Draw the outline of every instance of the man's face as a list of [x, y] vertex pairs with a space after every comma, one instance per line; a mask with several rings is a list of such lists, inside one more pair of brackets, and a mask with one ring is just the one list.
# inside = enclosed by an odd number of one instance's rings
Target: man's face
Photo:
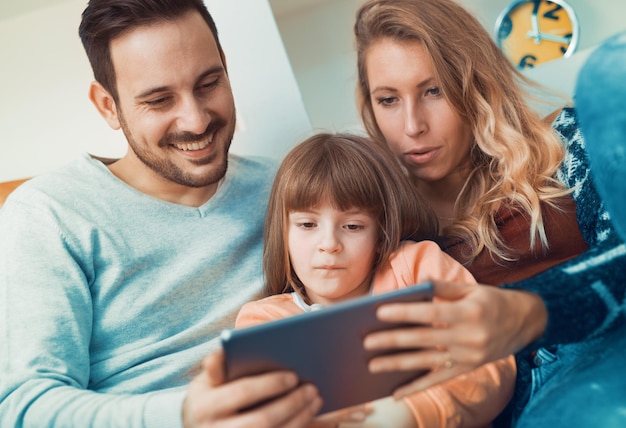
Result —
[[111, 55], [116, 75], [118, 98], [116, 107], [119, 123], [128, 141], [130, 148], [125, 166], [134, 169], [126, 172], [142, 179], [147, 186], [160, 186], [174, 183], [188, 187], [206, 187], [218, 182], [226, 172], [228, 150], [235, 130], [235, 110], [233, 96], [222, 58], [210, 29], [198, 12], [191, 12], [173, 21], [139, 27], [111, 41]]

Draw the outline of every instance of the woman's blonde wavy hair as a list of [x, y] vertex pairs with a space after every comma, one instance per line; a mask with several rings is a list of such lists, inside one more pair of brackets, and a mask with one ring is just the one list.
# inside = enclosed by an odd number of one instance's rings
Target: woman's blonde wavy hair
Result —
[[356, 38], [358, 74], [357, 96], [361, 116], [367, 131], [376, 142], [386, 144], [374, 116], [367, 78], [366, 56], [371, 46], [381, 39], [420, 43], [432, 59], [433, 69], [444, 95], [461, 119], [469, 123], [473, 131], [475, 143], [471, 152], [473, 168], [455, 202], [455, 220], [443, 232], [447, 235], [463, 238], [472, 246], [465, 262], [470, 262], [486, 248], [496, 262], [515, 259], [498, 231], [496, 216], [501, 207], [508, 206], [527, 215], [530, 221], [530, 244], [534, 251], [538, 239], [543, 249], [548, 248], [541, 207], [543, 202], [558, 208], [558, 198], [570, 192], [556, 179], [556, 173], [564, 158], [564, 146], [549, 126], [525, 103], [529, 96], [521, 84], [538, 87], [516, 70], [496, 45], [482, 25], [467, 11], [451, 0], [370, 0], [359, 8], [354, 29]]

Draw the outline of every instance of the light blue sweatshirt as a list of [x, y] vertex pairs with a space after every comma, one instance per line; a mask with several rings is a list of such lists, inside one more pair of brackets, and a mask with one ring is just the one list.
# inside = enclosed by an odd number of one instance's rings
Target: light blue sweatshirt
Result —
[[177, 205], [145, 195], [116, 178], [103, 164], [86, 155], [58, 172], [34, 178], [16, 190], [0, 211], [0, 427], [103, 427], [144, 428], [181, 426], [181, 406], [190, 377], [189, 370], [219, 344], [214, 340], [223, 328], [232, 327], [240, 305], [259, 296], [262, 285], [262, 231], [268, 196], [276, 165], [269, 159], [230, 156], [227, 174], [214, 196], [200, 208]]

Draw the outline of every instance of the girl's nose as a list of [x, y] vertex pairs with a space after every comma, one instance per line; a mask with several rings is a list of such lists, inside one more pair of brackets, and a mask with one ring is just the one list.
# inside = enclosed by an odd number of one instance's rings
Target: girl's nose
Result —
[[319, 245], [319, 250], [323, 252], [330, 253], [336, 253], [341, 251], [342, 247], [340, 240], [338, 239], [334, 230], [327, 230], [323, 232]]

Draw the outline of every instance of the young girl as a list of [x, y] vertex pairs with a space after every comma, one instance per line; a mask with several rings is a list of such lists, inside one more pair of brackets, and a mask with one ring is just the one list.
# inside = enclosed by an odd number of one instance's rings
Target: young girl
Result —
[[[304, 141], [287, 155], [279, 169], [271, 193], [265, 227], [264, 264], [267, 298], [243, 305], [235, 325], [240, 328], [303, 313], [359, 296], [382, 293], [432, 279], [442, 279], [475, 283], [470, 273], [429, 239], [436, 236], [436, 219], [428, 207], [411, 189], [409, 182], [390, 151], [366, 138], [342, 134], [319, 134]], [[373, 413], [367, 417], [367, 425], [406, 426], [478, 426], [488, 424], [505, 406], [511, 395], [515, 373], [514, 361], [511, 357], [487, 365], [452, 381], [409, 396], [404, 401], [380, 400], [372, 403]], [[447, 357], [434, 370], [451, 368], [455, 363]]]

